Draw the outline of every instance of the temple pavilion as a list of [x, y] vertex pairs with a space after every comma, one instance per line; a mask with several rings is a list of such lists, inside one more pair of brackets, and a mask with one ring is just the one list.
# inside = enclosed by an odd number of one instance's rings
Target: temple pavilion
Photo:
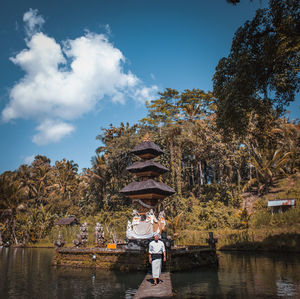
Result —
[[151, 160], [163, 154], [163, 151], [154, 143], [150, 141], [149, 133], [147, 133], [143, 142], [138, 145], [130, 152], [141, 158], [141, 160], [132, 164], [131, 166], [127, 167], [127, 170], [136, 176], [137, 180], [124, 187], [120, 192], [130, 198], [135, 204], [136, 202], [137, 209], [133, 211], [133, 220], [128, 222], [126, 235], [128, 239], [147, 239], [152, 237], [156, 234], [161, 234], [166, 224], [163, 210], [157, 215], [157, 209], [159, 201], [175, 193], [173, 189], [167, 185], [157, 180], [159, 176], [169, 171], [168, 168], [158, 163]]

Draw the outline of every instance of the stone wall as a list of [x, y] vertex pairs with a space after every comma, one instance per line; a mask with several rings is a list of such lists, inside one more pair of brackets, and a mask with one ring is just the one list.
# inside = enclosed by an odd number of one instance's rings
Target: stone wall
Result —
[[218, 264], [218, 258], [215, 249], [211, 249], [210, 247], [198, 246], [185, 246], [180, 248], [173, 248], [168, 256], [168, 260], [165, 266], [168, 267], [171, 272], [181, 271], [199, 268], [205, 266], [212, 266]]
[[[56, 255], [54, 259], [54, 265], [58, 265], [78, 267], [93, 267], [112, 270], [129, 271], [144, 270], [147, 266], [147, 253], [138, 251], [126, 251], [122, 249], [110, 249], [86, 248], [82, 249], [72, 248], [64, 248], [56, 250]], [[93, 258], [94, 254], [96, 258]]]
[[[57, 250], [53, 263], [53, 264], [59, 266], [84, 267], [93, 267], [111, 270], [127, 271], [145, 271], [149, 269], [148, 254], [146, 251], [130, 251], [122, 249], [90, 248], [63, 248]], [[210, 247], [190, 246], [184, 246], [186, 247], [174, 248], [168, 251], [168, 257], [167, 261], [163, 266], [163, 270], [172, 272], [192, 269], [208, 265], [216, 265], [218, 261], [217, 258], [216, 251]]]

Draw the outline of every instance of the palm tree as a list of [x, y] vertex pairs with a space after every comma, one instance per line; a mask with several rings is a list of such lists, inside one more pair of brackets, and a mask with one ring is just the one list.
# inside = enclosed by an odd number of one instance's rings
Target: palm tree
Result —
[[18, 180], [16, 172], [7, 171], [0, 175], [0, 195], [1, 199], [0, 206], [0, 214], [6, 213], [8, 219], [7, 223], [10, 234], [15, 244], [18, 244], [18, 240], [16, 234], [16, 217], [18, 209], [25, 200], [26, 196], [26, 191], [24, 185]]
[[64, 159], [61, 161], [56, 161], [55, 166], [55, 175], [56, 187], [57, 185], [59, 191], [62, 196], [62, 200], [66, 199], [71, 200], [71, 195], [75, 190], [77, 188], [78, 182], [77, 174], [78, 168], [78, 164], [74, 163], [74, 161], [73, 160], [69, 161], [69, 160]]
[[295, 173], [297, 170], [297, 166], [299, 166], [300, 156], [300, 125], [288, 122], [286, 119], [282, 119], [282, 120], [278, 128], [274, 128], [271, 133], [273, 133], [280, 136], [277, 138], [278, 142], [282, 148], [283, 148], [287, 151], [290, 152], [290, 159], [289, 163], [290, 169], [290, 173]]
[[48, 200], [48, 196], [53, 183], [52, 180], [53, 171], [51, 166], [50, 164], [50, 160], [46, 156], [42, 156], [38, 155], [35, 159], [32, 164], [31, 173], [31, 177], [30, 177], [32, 182], [31, 187], [36, 206], [38, 206], [41, 204], [47, 204]]
[[267, 193], [274, 182], [274, 179], [280, 174], [286, 174], [283, 166], [289, 162], [291, 153], [289, 152], [285, 152], [281, 149], [277, 149], [273, 151], [269, 150], [258, 151], [260, 150], [253, 147], [252, 152], [250, 157], [252, 166], [256, 169], [256, 177], [251, 179], [244, 185], [243, 190], [245, 190], [252, 185], [257, 184], [258, 186], [258, 193], [260, 194]]

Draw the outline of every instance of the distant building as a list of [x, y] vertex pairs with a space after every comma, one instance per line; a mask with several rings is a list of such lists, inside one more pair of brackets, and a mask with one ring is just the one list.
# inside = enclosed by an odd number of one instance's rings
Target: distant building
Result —
[[268, 207], [270, 207], [272, 214], [274, 213], [283, 212], [289, 209], [294, 206], [295, 206], [295, 199], [283, 199], [279, 200], [274, 200], [268, 201]]
[[80, 225], [80, 223], [75, 216], [67, 216], [69, 217], [61, 218], [61, 219], [57, 221], [56, 225], [65, 225], [67, 226]]

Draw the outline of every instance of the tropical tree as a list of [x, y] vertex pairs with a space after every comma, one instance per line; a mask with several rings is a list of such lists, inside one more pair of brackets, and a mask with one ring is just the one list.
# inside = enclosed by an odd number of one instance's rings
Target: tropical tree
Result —
[[120, 204], [129, 203], [119, 192], [124, 186], [130, 182], [131, 178], [126, 169], [136, 158], [129, 154], [130, 152], [137, 143], [139, 137], [137, 133], [138, 129], [138, 125], [129, 126], [129, 122], [125, 124], [121, 123], [119, 128], [111, 125], [109, 129], [103, 129], [101, 134], [96, 137], [97, 139], [101, 141], [102, 145], [96, 149], [96, 154], [100, 156], [98, 160], [97, 156], [95, 162], [92, 172], [99, 177], [105, 178], [105, 186], [102, 184], [102, 190], [106, 193], [102, 194], [102, 199], [101, 199], [108, 208], [115, 209]]
[[77, 174], [78, 169], [78, 165], [73, 160], [69, 160], [63, 159], [64, 160], [54, 162], [56, 163], [52, 170], [52, 174], [53, 184], [48, 189], [52, 191], [49, 194], [49, 203], [51, 207], [51, 211], [56, 213], [62, 216], [67, 213], [72, 214], [78, 214], [79, 210], [78, 203], [78, 194], [79, 178]]
[[37, 155], [31, 165], [30, 170], [30, 180], [27, 181], [30, 187], [31, 195], [34, 200], [35, 206], [40, 206], [40, 204], [46, 204], [48, 200], [48, 196], [50, 192], [51, 185], [53, 184], [52, 177], [52, 173], [51, 160], [45, 156]]
[[278, 177], [278, 175], [285, 175], [286, 173], [284, 167], [289, 161], [290, 156], [292, 152], [285, 152], [281, 149], [267, 151], [267, 150], [260, 151], [260, 150], [252, 147], [251, 160], [252, 165], [255, 169], [256, 173], [256, 177], [250, 180], [245, 184], [244, 189], [245, 191], [250, 185], [256, 184], [257, 188], [258, 194], [263, 194], [268, 192], [270, 187], [274, 185], [274, 179]]
[[0, 196], [1, 200], [0, 203], [0, 207], [1, 219], [6, 219], [5, 223], [6, 229], [9, 233], [9, 235], [12, 239], [15, 244], [19, 243], [16, 232], [16, 220], [17, 212], [24, 209], [23, 203], [26, 203], [26, 192], [24, 186], [22, 182], [18, 181], [16, 172], [7, 171], [0, 175]]
[[289, 157], [289, 161], [287, 166], [289, 166], [289, 173], [295, 173], [299, 169], [300, 161], [300, 124], [292, 123], [283, 118], [280, 122], [279, 126], [278, 126], [272, 130], [272, 133], [276, 135], [276, 139], [278, 143], [285, 151], [290, 153]]
[[217, 121], [219, 128], [224, 130], [228, 134], [237, 133], [244, 136], [252, 111], [261, 117], [267, 114], [276, 112], [279, 116], [284, 110], [285, 106], [294, 100], [295, 94], [300, 88], [299, 72], [300, 62], [300, 39], [299, 35], [300, 27], [300, 2], [296, 0], [287, 1], [277, 0], [270, 0], [268, 9], [258, 9], [253, 21], [248, 21], [236, 31], [232, 44], [229, 56], [220, 60], [213, 78], [217, 109]]

